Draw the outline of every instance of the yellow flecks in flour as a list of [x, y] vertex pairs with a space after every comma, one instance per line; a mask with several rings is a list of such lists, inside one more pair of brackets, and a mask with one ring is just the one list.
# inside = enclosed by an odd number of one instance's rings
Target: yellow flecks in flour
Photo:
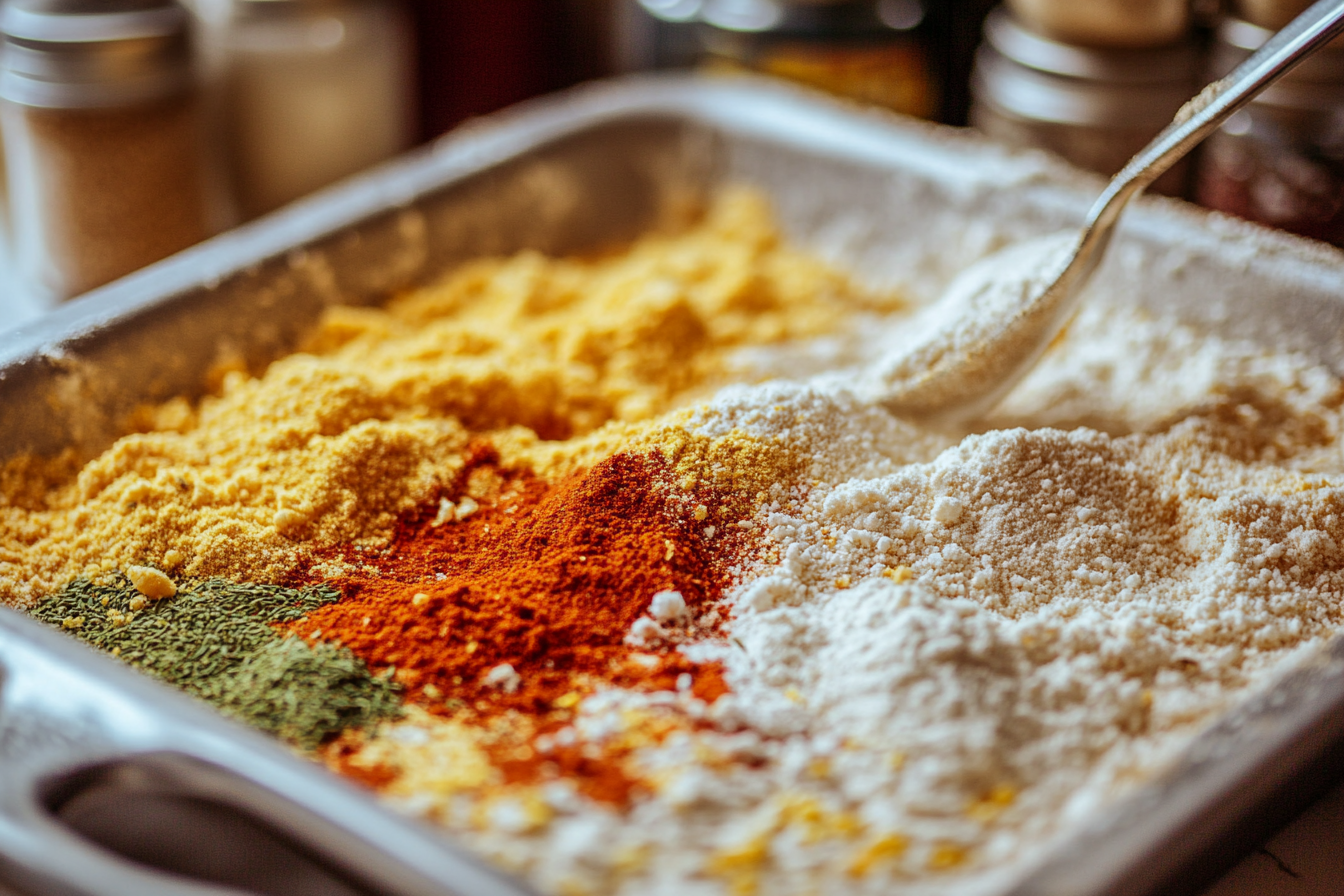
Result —
[[798, 843], [811, 844], [826, 840], [852, 841], [862, 836], [864, 824], [850, 813], [829, 809], [815, 798], [806, 794], [782, 792], [767, 803], [750, 834], [711, 853], [705, 865], [706, 874], [724, 879], [731, 894], [752, 894], [763, 890], [763, 876], [772, 865], [776, 842], [791, 838]]
[[903, 835], [891, 833], [878, 837], [859, 852], [850, 864], [847, 870], [851, 876], [860, 877], [865, 876], [877, 866], [893, 862], [901, 858], [909, 848], [909, 839]]
[[945, 871], [953, 869], [961, 865], [967, 860], [968, 850], [963, 846], [951, 843], [943, 843], [934, 847], [928, 858], [928, 868], [932, 871]]
[[725, 878], [728, 884], [728, 892], [737, 896], [750, 896], [758, 891], [760, 871], [770, 858], [769, 833], [757, 835], [738, 845], [721, 849], [712, 854], [706, 864], [706, 871], [712, 875]]
[[890, 567], [886, 568], [882, 571], [881, 575], [899, 584], [911, 580], [915, 577], [912, 569], [907, 566], [902, 565], [895, 567]]
[[864, 826], [856, 817], [849, 813], [833, 811], [826, 808], [814, 797], [797, 794], [785, 794], [778, 799], [778, 817], [780, 826], [796, 826], [803, 830], [802, 842], [813, 843], [832, 838], [852, 838], [862, 833]]
[[974, 802], [968, 807], [967, 814], [973, 819], [985, 822], [992, 822], [1006, 809], [1012, 805], [1016, 799], [1017, 793], [1016, 789], [1010, 785], [1002, 784], [995, 786], [982, 798]]
[[[818, 335], [842, 325], [853, 310], [895, 302], [866, 294], [833, 269], [783, 244], [762, 198], [737, 190], [715, 201], [700, 223], [680, 234], [647, 236], [624, 253], [585, 259], [548, 259], [534, 253], [470, 262], [438, 283], [396, 298], [386, 309], [334, 308], [324, 316], [306, 351], [280, 360], [255, 379], [234, 368], [221, 376], [217, 393], [194, 406], [180, 399], [135, 414], [136, 431], [81, 467], [71, 455], [51, 460], [20, 458], [0, 467], [0, 602], [24, 604], [82, 574], [97, 580], [125, 564], [151, 566], [187, 576], [222, 575], [266, 582], [305, 567], [314, 549], [352, 541], [372, 544], [385, 537], [396, 517], [430, 497], [460, 470], [468, 440], [482, 435], [498, 443], [506, 461], [557, 474], [605, 457], [629, 438], [659, 443], [664, 435], [673, 454], [696, 449], [743, 455], [714, 474], [739, 479], [754, 465], [747, 439], [702, 449], [667, 426], [652, 434], [645, 423], [725, 380], [728, 355], [738, 348]], [[452, 508], [454, 520], [466, 515], [460, 502]]]
[[521, 789], [515, 792], [490, 797], [477, 803], [473, 815], [473, 820], [478, 828], [504, 831], [513, 834], [525, 834], [541, 830], [553, 819], [554, 813], [546, 802], [535, 792]]

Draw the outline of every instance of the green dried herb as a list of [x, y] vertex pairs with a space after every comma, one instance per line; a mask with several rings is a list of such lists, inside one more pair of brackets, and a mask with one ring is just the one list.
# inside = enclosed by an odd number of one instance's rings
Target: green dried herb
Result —
[[313, 748], [327, 735], [396, 714], [401, 704], [393, 684], [385, 678], [370, 676], [367, 666], [347, 649], [322, 642], [313, 646], [294, 636], [270, 642], [227, 675], [213, 681], [203, 695], [228, 714], [306, 748]]
[[400, 703], [391, 681], [371, 675], [366, 665], [343, 647], [327, 644], [312, 646], [301, 639], [283, 636], [274, 625], [301, 620], [307, 613], [339, 599], [338, 591], [322, 585], [299, 589], [207, 579], [180, 583], [176, 597], [150, 602], [137, 611], [143, 599], [127, 579], [120, 577], [103, 586], [80, 578], [33, 608], [32, 615], [206, 700], [230, 715], [308, 749], [345, 728], [362, 726], [398, 712]]

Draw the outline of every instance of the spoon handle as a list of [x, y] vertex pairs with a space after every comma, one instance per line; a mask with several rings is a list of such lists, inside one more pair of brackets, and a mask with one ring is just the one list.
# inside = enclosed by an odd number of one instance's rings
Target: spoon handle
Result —
[[1171, 123], [1143, 149], [1137, 153], [1111, 181], [1091, 209], [1085, 231], [1084, 242], [1107, 240], [1117, 219], [1130, 198], [1144, 189], [1239, 109], [1323, 45], [1344, 31], [1344, 0], [1318, 0], [1270, 39], [1227, 76], [1209, 85], [1179, 110]]
[[1084, 287], [1101, 262], [1125, 205], [1241, 107], [1344, 30], [1344, 0], [1319, 0], [1270, 39], [1230, 75], [1210, 85], [1180, 109], [1173, 120], [1110, 181], [1093, 206], [1079, 235], [1065, 234], [1026, 243], [996, 255], [960, 274], [942, 300], [944, 319], [911, 348], [888, 359], [878, 375], [883, 403], [896, 415], [958, 423], [984, 413], [1030, 369], [1078, 308]]

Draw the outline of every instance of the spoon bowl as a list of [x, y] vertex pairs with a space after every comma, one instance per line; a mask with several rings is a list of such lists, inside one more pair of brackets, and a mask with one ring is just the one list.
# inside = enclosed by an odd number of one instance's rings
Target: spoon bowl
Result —
[[972, 265], [956, 278], [922, 320], [908, 346], [885, 357], [877, 366], [875, 387], [882, 403], [895, 415], [938, 425], [955, 425], [984, 415], [1028, 372], [1076, 312], [1084, 287], [1102, 260], [1124, 207], [1131, 200], [1258, 94], [1344, 30], [1344, 0], [1319, 0], [1275, 35], [1228, 76], [1210, 85], [1180, 109], [1172, 122], [1112, 179], [1090, 210], [1081, 231], [1068, 231], [1010, 246]]

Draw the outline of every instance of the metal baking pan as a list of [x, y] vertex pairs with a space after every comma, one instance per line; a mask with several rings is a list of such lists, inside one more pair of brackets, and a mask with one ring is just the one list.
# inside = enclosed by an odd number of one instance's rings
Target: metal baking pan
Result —
[[[998, 244], [1079, 223], [1101, 182], [1040, 154], [1006, 150], [959, 131], [923, 125], [764, 81], [677, 76], [624, 80], [547, 98], [473, 124], [425, 149], [116, 282], [0, 339], [0, 459], [22, 452], [96, 451], [109, 445], [137, 404], [201, 393], [213, 364], [241, 358], [256, 371], [294, 346], [328, 304], [373, 303], [473, 257], [530, 249], [563, 254], [627, 240], [725, 182], [756, 184], [771, 196], [788, 236], [871, 280], [931, 300], [958, 269]], [[58, 809], [94, 791], [115, 802], [166, 793], [221, 800], [353, 891], [491, 893], [522, 892], [449, 849], [441, 838], [380, 809], [373, 799], [164, 689], [12, 614], [0, 613], [0, 854], [0, 881], [41, 895], [43, 857], [25, 830], [57, 831], [63, 849], [106, 835], [60, 818]], [[1044, 861], [1004, 877], [1003, 893], [1059, 896], [1193, 892], [1337, 779], [1344, 768], [1344, 645], [1338, 641], [1197, 736], [1178, 764], [1058, 841]], [[1227, 219], [1173, 201], [1149, 198], [1132, 207], [1087, 301], [1150, 304], [1205, 329], [1298, 349], [1344, 371], [1344, 254], [1318, 244]], [[117, 856], [100, 850], [83, 892], [131, 892], [152, 890], [111, 884], [151, 862], [132, 843]], [[308, 892], [268, 879], [236, 886], [256, 892]], [[230, 892], [218, 883], [152, 892]], [[82, 681], [102, 682], [85, 701]]]

